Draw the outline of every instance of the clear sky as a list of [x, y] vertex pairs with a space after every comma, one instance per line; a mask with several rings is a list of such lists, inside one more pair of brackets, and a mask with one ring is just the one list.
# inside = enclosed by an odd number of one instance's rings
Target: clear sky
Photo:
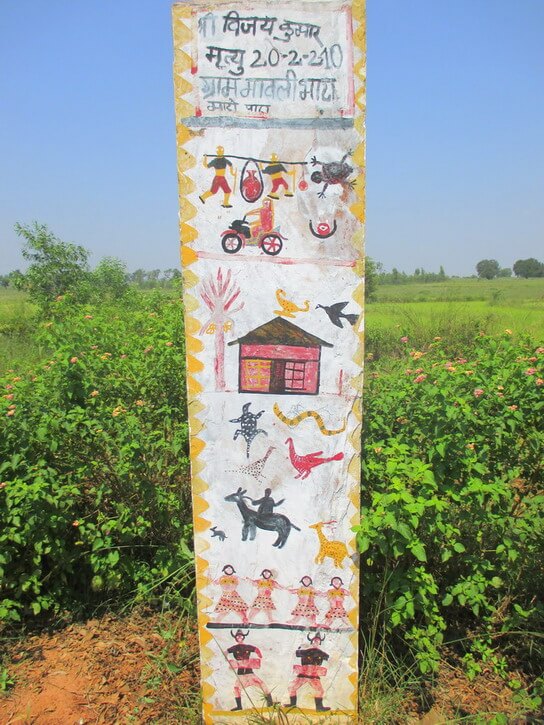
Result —
[[[388, 268], [437, 270], [441, 263], [449, 274], [470, 275], [481, 258], [496, 258], [503, 267], [531, 255], [544, 261], [544, 0], [368, 0], [367, 253]], [[166, 0], [0, 0], [0, 274], [23, 265], [14, 223], [43, 222], [62, 240], [78, 242], [92, 251], [94, 263], [107, 254], [122, 258], [131, 270], [178, 266], [177, 189], [173, 104], [170, 2]]]

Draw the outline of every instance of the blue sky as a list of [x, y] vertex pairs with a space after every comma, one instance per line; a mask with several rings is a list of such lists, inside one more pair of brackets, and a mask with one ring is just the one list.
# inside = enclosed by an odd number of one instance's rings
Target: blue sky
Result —
[[[368, 0], [367, 253], [388, 268], [437, 270], [441, 263], [449, 274], [470, 275], [481, 258], [496, 258], [503, 267], [528, 256], [544, 259], [544, 2], [540, 0], [455, 0]], [[0, 0], [0, 158], [2, 181], [0, 196], [0, 274], [23, 265], [14, 223], [43, 222], [64, 241], [74, 241], [92, 250], [94, 263], [107, 254], [122, 258], [130, 269], [178, 266], [176, 158], [173, 107], [170, 3], [165, 0], [26, 0]]]

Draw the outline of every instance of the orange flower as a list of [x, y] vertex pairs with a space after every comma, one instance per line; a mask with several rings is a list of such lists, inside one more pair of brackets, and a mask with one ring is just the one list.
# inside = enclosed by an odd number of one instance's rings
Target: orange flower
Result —
[[421, 374], [414, 378], [414, 383], [420, 383], [424, 381], [427, 377], [427, 375], [425, 374]]
[[89, 314], [88, 314], [84, 316], [84, 319], [93, 319], [93, 316]]
[[15, 414], [15, 410], [11, 409], [13, 410], [8, 410], [6, 414], [9, 417], [13, 416]]
[[77, 528], [80, 524], [81, 523], [77, 520], [75, 520], [72, 522], [72, 526]]
[[145, 402], [143, 400], [139, 399], [140, 400], [136, 400], [135, 403], [136, 406], [141, 407], [145, 405]]
[[510, 329], [506, 329], [504, 330], [505, 334], [510, 335], [512, 335], [512, 330]]
[[[171, 347], [175, 344], [173, 342], [169, 341], [164, 344], [168, 347]], [[373, 357], [372, 353], [370, 353], [367, 355], [367, 359], [372, 359]]]
[[7, 486], [7, 482], [1, 482], [0, 485], [0, 489], [2, 489], [6, 487]]
[[541, 386], [544, 385], [544, 379], [540, 378], [537, 378], [535, 381], [535, 382], [537, 386]]
[[153, 348], [153, 346], [149, 345], [151, 346], [146, 347], [143, 351], [144, 354], [146, 354], [150, 352]]
[[121, 406], [117, 406], [117, 407], [113, 409], [112, 414], [113, 417], [116, 417], [123, 413], [126, 413], [126, 409], [125, 409]]
[[484, 390], [480, 388], [475, 388], [473, 392], [474, 397], [478, 398], [482, 396], [484, 394]]
[[71, 364], [76, 364], [78, 362], [78, 358], [79, 357], [75, 356], [71, 358], [70, 361]]
[[475, 444], [473, 443], [469, 443], [465, 446], [471, 450], [474, 450], [475, 448]]
[[13, 382], [17, 382], [21, 381], [21, 377], [17, 376], [12, 379]]
[[14, 394], [12, 393], [2, 396], [6, 399], [9, 400], [13, 400], [14, 398]]
[[95, 397], [99, 395], [99, 391], [95, 389], [90, 393], [90, 397]]

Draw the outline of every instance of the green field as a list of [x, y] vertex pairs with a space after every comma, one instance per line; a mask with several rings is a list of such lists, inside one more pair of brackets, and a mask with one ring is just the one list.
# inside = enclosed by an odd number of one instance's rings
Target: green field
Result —
[[[527, 333], [539, 340], [544, 340], [544, 279], [501, 279], [489, 281], [462, 277], [437, 283], [418, 284], [378, 285], [376, 300], [366, 306], [367, 351], [378, 356], [394, 355], [400, 336], [408, 335], [413, 346], [424, 346], [436, 336], [446, 337], [455, 350], [460, 350], [481, 331], [491, 335], [510, 328], [517, 337]], [[9, 289], [0, 289], [0, 371], [7, 368], [32, 365], [46, 354], [35, 344], [36, 309], [25, 293]]]
[[425, 346], [437, 335], [446, 339], [454, 352], [462, 352], [478, 333], [495, 334], [509, 328], [516, 337], [529, 334], [537, 340], [544, 340], [544, 279], [521, 280], [517, 279], [504, 279], [489, 281], [474, 279], [452, 279], [440, 283], [385, 285], [378, 286], [376, 300], [368, 305], [366, 311], [367, 351], [378, 356], [394, 354], [401, 336], [408, 336], [411, 345], [417, 347]]

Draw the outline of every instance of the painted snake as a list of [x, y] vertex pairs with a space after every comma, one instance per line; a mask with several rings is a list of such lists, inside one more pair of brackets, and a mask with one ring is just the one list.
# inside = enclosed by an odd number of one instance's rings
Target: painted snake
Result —
[[341, 428], [333, 430], [327, 429], [322, 418], [318, 412], [313, 410], [305, 411], [293, 418], [289, 418], [284, 415], [276, 402], [273, 407], [273, 412], [282, 422], [291, 427], [295, 427], [306, 418], [313, 418], [316, 422], [322, 434], [327, 436], [336, 435], [343, 432], [346, 427], [345, 423]]

